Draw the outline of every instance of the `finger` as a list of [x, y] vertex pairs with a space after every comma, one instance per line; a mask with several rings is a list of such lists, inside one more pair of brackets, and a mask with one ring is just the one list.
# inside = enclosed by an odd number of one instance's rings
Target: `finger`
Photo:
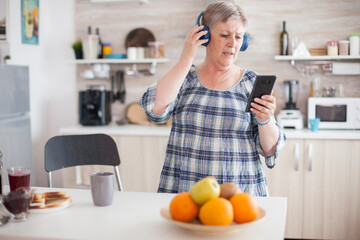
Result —
[[200, 25], [200, 26], [197, 25], [193, 27], [190, 31], [190, 33], [194, 34], [195, 33], [199, 32], [200, 31], [204, 28], [204, 25]]
[[268, 102], [275, 103], [276, 102], [276, 98], [272, 95], [264, 95], [260, 97], [262, 98], [261, 99], [265, 100], [266, 101], [270, 101]]
[[202, 30], [204, 31], [201, 31], [195, 34], [196, 38], [199, 39], [203, 36], [207, 34], [209, 32], [206, 30]]
[[254, 108], [250, 108], [250, 111], [254, 113], [256, 116], [258, 120], [262, 119], [266, 120], [270, 118], [270, 116], [269, 116], [266, 114], [265, 114]]
[[274, 109], [274, 104], [268, 101], [263, 100], [259, 98], [255, 98], [254, 101], [260, 105], [261, 105], [266, 108], [272, 110]]
[[251, 102], [251, 106], [260, 113], [261, 113], [269, 117], [272, 115], [273, 115], [273, 111], [270, 109], [259, 104], [253, 102], [252, 104]]

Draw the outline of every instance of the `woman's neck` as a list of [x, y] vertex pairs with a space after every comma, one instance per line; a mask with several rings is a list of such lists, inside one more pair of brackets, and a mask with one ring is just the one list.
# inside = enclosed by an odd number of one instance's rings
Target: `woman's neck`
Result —
[[239, 79], [241, 76], [241, 69], [235, 65], [224, 66], [217, 66], [206, 61], [198, 65], [198, 73], [202, 83], [207, 87], [214, 89], [223, 90], [228, 89], [234, 85]]

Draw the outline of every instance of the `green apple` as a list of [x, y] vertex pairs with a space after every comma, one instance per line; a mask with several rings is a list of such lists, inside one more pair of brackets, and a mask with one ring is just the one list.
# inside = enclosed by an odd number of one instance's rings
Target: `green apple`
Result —
[[220, 196], [220, 186], [217, 181], [214, 177], [205, 177], [197, 182], [192, 186], [190, 190], [190, 194], [195, 203], [201, 205], [208, 201], [209, 200]]

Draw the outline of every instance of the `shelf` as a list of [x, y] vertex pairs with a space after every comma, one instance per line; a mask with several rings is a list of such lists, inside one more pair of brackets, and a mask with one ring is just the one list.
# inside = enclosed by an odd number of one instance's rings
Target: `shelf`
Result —
[[320, 56], [301, 57], [291, 56], [286, 56], [278, 55], [274, 57], [275, 60], [286, 61], [291, 61], [291, 65], [295, 65], [295, 61], [333, 61], [350, 60], [354, 61], [359, 60], [360, 62], [360, 56], [326, 56], [328, 55]]
[[321, 61], [340, 60], [360, 60], [360, 56], [326, 56], [328, 55], [323, 56], [319, 56], [303, 57], [285, 56], [277, 55], [279, 56], [275, 56], [275, 60], [288, 60], [311, 61]]
[[75, 60], [71, 60], [70, 63], [79, 64], [150, 64], [165, 63], [169, 61], [169, 59], [167, 58], [157, 58], [159, 59], [153, 58], [147, 58], [143, 59], [132, 60], [128, 59], [97, 59], [89, 60], [85, 59]]
[[[311, 74], [319, 70], [327, 73], [339, 75], [359, 75], [359, 71], [354, 71], [359, 68], [360, 60], [360, 56], [326, 56], [328, 55], [320, 56], [300, 57], [292, 56], [286, 56], [278, 55], [273, 58], [279, 61], [290, 61], [291, 65], [296, 67], [299, 72], [306, 74]], [[303, 63], [295, 65], [295, 61], [299, 61]], [[345, 62], [343, 63], [337, 63], [338, 62]], [[335, 64], [337, 65], [335, 69]]]

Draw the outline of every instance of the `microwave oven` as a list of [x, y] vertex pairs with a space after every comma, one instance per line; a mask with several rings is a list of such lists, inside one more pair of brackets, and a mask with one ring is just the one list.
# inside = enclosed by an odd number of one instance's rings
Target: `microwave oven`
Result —
[[319, 129], [360, 129], [360, 98], [348, 98], [326, 97], [310, 97], [308, 100], [308, 122], [309, 124], [309, 119], [320, 118]]

